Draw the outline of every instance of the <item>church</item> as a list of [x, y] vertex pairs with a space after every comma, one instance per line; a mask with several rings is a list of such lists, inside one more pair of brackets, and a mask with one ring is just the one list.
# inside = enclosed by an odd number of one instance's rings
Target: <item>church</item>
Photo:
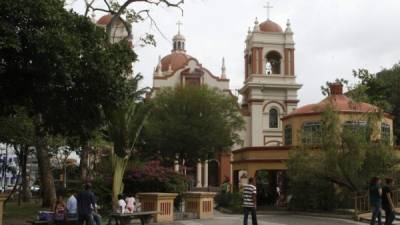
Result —
[[[243, 146], [233, 146], [230, 154], [222, 154], [204, 162], [199, 162], [196, 166], [196, 188], [207, 188], [211, 186], [218, 186], [228, 177], [235, 185], [238, 181], [240, 171], [248, 171], [243, 165], [247, 165], [249, 161], [235, 160], [233, 156], [237, 152], [245, 152], [250, 149], [256, 149], [260, 151], [272, 146], [283, 146], [282, 118], [297, 108], [297, 91], [302, 86], [296, 83], [293, 31], [292, 32], [289, 20], [284, 31], [280, 25], [268, 19], [260, 24], [256, 19], [253, 29], [248, 31], [245, 43], [244, 66], [245, 70], [243, 87], [239, 91], [243, 97], [239, 109], [245, 121], [245, 128], [240, 134], [243, 141]], [[224, 59], [222, 59], [221, 71], [216, 75], [203, 66], [196, 58], [188, 54], [186, 50], [186, 40], [178, 28], [178, 33], [173, 37], [171, 53], [159, 59], [153, 75], [153, 92], [165, 87], [173, 87], [177, 85], [208, 85], [236, 98], [231, 92], [229, 84], [229, 77], [226, 73]]]
[[[320, 127], [322, 113], [326, 107], [331, 107], [338, 113], [342, 126], [354, 129], [362, 129], [367, 123], [365, 115], [371, 113], [378, 113], [381, 109], [368, 103], [354, 102], [344, 94], [341, 84], [331, 84], [329, 96], [317, 103], [303, 106], [298, 108], [299, 99], [297, 93], [302, 86], [296, 82], [294, 35], [289, 19], [284, 29], [278, 24], [268, 18], [261, 23], [256, 19], [253, 26], [245, 37], [245, 46], [243, 58], [244, 78], [243, 85], [239, 91], [242, 97], [241, 101], [238, 105], [239, 110], [245, 122], [245, 128], [239, 133], [244, 144], [232, 146], [230, 152], [217, 155], [212, 159], [197, 163], [194, 167], [195, 187], [199, 190], [214, 190], [210, 187], [217, 187], [228, 177], [234, 190], [239, 190], [241, 183], [246, 182], [247, 177], [256, 177], [258, 182], [267, 184], [266, 190], [269, 196], [276, 196], [278, 190], [285, 190], [287, 163], [289, 152], [294, 150], [296, 146], [304, 144], [313, 144], [318, 145], [321, 135]], [[197, 59], [186, 51], [186, 40], [178, 26], [178, 31], [172, 40], [171, 52], [158, 59], [153, 74], [153, 94], [165, 87], [173, 87], [179, 85], [207, 85], [217, 89], [236, 99], [238, 98], [231, 93], [229, 76], [226, 72], [224, 59], [222, 59], [221, 71], [214, 73], [209, 70]], [[384, 140], [393, 143], [393, 117], [385, 113], [381, 120], [377, 121], [374, 127], [374, 131], [370, 138], [374, 140]], [[105, 26], [111, 17], [106, 15], [96, 22], [99, 26]], [[122, 27], [115, 27], [116, 38], [124, 35]], [[175, 164], [175, 170], [179, 172], [180, 166]], [[272, 203], [277, 199], [269, 199]]]

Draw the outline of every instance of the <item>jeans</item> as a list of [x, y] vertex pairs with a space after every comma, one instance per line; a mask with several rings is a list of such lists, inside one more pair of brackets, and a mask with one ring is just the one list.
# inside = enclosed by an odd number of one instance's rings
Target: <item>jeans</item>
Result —
[[73, 219], [78, 218], [78, 214], [76, 213], [68, 213], [67, 216], [68, 219]]
[[385, 213], [385, 225], [392, 225], [393, 222], [395, 218], [395, 212], [389, 208], [386, 208], [384, 209]]
[[378, 219], [378, 225], [382, 225], [381, 218], [381, 204], [379, 203], [380, 204], [376, 204], [372, 205], [372, 216], [370, 225], [375, 225], [376, 219]]
[[94, 225], [102, 225], [101, 218], [101, 216], [97, 213], [93, 213], [93, 219]]
[[257, 222], [256, 210], [255, 207], [245, 207], [243, 208], [244, 212], [244, 220], [243, 224], [246, 225], [248, 224], [248, 216], [249, 212], [251, 213], [252, 221], [252, 225], [258, 225]]
[[79, 225], [83, 225], [85, 223], [87, 225], [94, 225], [93, 220], [93, 215], [91, 214], [81, 214], [80, 216], [79, 214], [78, 223]]

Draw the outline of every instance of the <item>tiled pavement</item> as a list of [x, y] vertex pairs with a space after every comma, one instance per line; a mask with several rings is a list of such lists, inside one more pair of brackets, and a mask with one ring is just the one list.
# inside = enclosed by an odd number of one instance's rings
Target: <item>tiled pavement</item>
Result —
[[[361, 225], [366, 223], [362, 223], [344, 219], [340, 219], [320, 217], [316, 217], [296, 215], [258, 215], [258, 224], [261, 225]], [[191, 220], [177, 221], [173, 223], [169, 223], [169, 225], [231, 225], [243, 225], [243, 216], [239, 215], [231, 215], [217, 214], [213, 219], [201, 220]], [[251, 225], [251, 219], [249, 218], [248, 224]]]

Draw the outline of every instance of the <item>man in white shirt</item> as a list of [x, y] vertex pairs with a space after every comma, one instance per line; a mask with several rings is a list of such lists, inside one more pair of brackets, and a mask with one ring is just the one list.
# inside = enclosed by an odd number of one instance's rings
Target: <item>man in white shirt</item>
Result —
[[248, 184], [244, 185], [243, 192], [243, 204], [242, 204], [244, 212], [244, 220], [243, 225], [247, 225], [248, 223], [248, 214], [251, 213], [252, 219], [252, 224], [254, 225], [258, 225], [257, 220], [256, 211], [257, 201], [256, 203], [257, 192], [254, 180], [255, 179], [251, 177]]
[[71, 191], [69, 192], [70, 196], [67, 201], [67, 205], [68, 217], [71, 218], [77, 218], [77, 200], [74, 195], [76, 193], [73, 191]]

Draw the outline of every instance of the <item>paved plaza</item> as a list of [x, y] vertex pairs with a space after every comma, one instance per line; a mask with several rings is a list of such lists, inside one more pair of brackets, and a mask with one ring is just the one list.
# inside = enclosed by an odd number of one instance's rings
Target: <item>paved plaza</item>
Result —
[[[362, 223], [344, 219], [338, 219], [322, 217], [316, 217], [296, 215], [258, 215], [258, 224], [261, 225], [349, 225], [366, 224]], [[175, 225], [243, 225], [243, 216], [239, 215], [227, 215], [217, 214], [213, 219], [203, 220], [195, 220], [179, 221], [172, 223]], [[250, 216], [248, 225], [251, 225], [251, 218]]]

